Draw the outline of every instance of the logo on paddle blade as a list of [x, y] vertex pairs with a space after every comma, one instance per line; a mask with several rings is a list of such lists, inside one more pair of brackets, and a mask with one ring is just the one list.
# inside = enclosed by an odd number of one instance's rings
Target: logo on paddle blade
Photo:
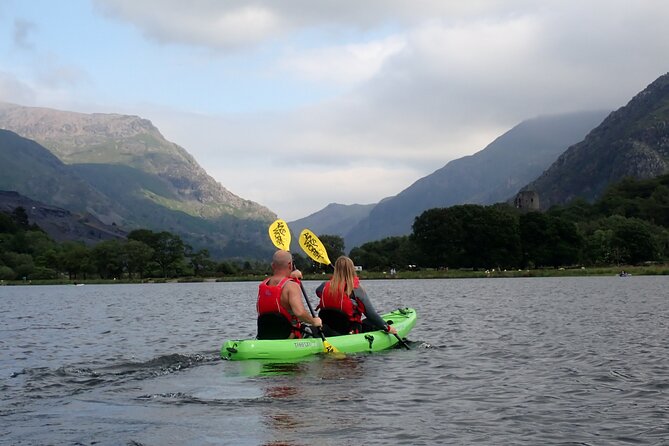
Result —
[[282, 222], [278, 222], [272, 230], [272, 235], [277, 244], [281, 246], [285, 246], [284, 241], [284, 237], [286, 237], [288, 232], [287, 226]]
[[315, 238], [309, 233], [304, 232], [303, 235], [303, 242], [302, 247], [306, 250], [312, 255], [309, 256], [316, 260], [319, 259], [324, 260], [320, 263], [329, 263], [324, 261], [325, 259], [319, 250], [319, 243], [316, 238]]

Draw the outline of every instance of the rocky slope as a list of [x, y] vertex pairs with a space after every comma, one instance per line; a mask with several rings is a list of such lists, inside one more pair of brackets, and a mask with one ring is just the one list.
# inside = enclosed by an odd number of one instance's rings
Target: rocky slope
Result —
[[0, 190], [9, 190], [16, 191], [25, 196], [46, 203], [81, 213], [90, 213], [106, 223], [110, 224], [114, 222], [119, 224], [126, 220], [122, 216], [125, 212], [124, 207], [119, 205], [76, 174], [71, 167], [63, 163], [47, 149], [33, 141], [6, 130], [0, 130]]
[[231, 215], [241, 218], [271, 220], [276, 215], [268, 209], [251, 201], [242, 199], [229, 191], [207, 174], [204, 170], [185, 149], [165, 139], [151, 122], [136, 116], [94, 113], [88, 114], [0, 103], [0, 128], [11, 130], [24, 137], [36, 141], [48, 149], [66, 164], [124, 165], [158, 177], [164, 181], [170, 197], [157, 197], [146, 193], [146, 199], [155, 200], [172, 209], [179, 210], [196, 217], [213, 218]]
[[592, 201], [601, 196], [608, 185], [618, 181], [624, 177], [651, 178], [669, 172], [669, 72], [659, 78], [638, 94], [625, 106], [612, 113], [582, 141], [570, 147], [538, 178], [522, 189], [537, 191], [542, 208], [547, 208], [555, 204], [563, 204], [577, 197]]
[[113, 223], [127, 230], [141, 227], [156, 230], [166, 230], [177, 234], [196, 249], [208, 248], [214, 257], [266, 257], [271, 250], [266, 239], [267, 224], [276, 218], [275, 214], [261, 205], [234, 195], [210, 177], [184, 149], [164, 139], [158, 130], [148, 121], [135, 116], [103, 114], [84, 114], [6, 104], [0, 104], [0, 128], [11, 128], [21, 135], [5, 130], [0, 133], [0, 189], [17, 191], [27, 197], [77, 213], [90, 213], [108, 225]]
[[0, 212], [11, 213], [18, 207], [24, 207], [30, 223], [38, 226], [54, 240], [61, 242], [66, 241], [81, 241], [88, 245], [92, 245], [104, 240], [121, 239], [125, 238], [126, 233], [114, 225], [106, 225], [90, 214], [79, 215], [62, 208], [45, 204], [21, 195], [14, 191], [0, 191]]

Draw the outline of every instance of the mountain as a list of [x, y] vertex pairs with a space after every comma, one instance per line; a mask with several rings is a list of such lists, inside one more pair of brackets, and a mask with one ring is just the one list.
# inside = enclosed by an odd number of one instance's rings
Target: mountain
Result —
[[[0, 165], [0, 187], [7, 190], [15, 190], [31, 198], [78, 213], [89, 212], [107, 224], [114, 223], [128, 230], [141, 227], [176, 233], [195, 248], [207, 248], [216, 257], [264, 257], [270, 252], [265, 235], [268, 223], [276, 218], [275, 214], [261, 205], [234, 195], [210, 177], [185, 149], [166, 140], [151, 122], [136, 116], [109, 114], [86, 114], [0, 103], [0, 127], [14, 131], [24, 138], [2, 145], [1, 155], [10, 162]], [[51, 155], [37, 154], [40, 143]]]
[[89, 213], [108, 223], [123, 221], [123, 208], [114, 202], [76, 174], [71, 167], [63, 163], [47, 149], [33, 141], [6, 130], [0, 130], [0, 190], [12, 190], [41, 202], [83, 213]]
[[330, 203], [326, 207], [319, 211], [308, 216], [288, 223], [291, 232], [297, 235], [304, 229], [307, 228], [320, 235], [324, 234], [344, 236], [364, 218], [368, 216], [375, 204], [368, 204], [364, 205], [360, 204], [346, 205], [335, 203]]
[[607, 111], [589, 111], [539, 117], [522, 122], [473, 155], [454, 160], [428, 176], [422, 178], [395, 196], [384, 199], [371, 210], [369, 216], [360, 221], [345, 237], [347, 250], [366, 242], [390, 236], [409, 234], [415, 217], [427, 209], [468, 203], [485, 205], [505, 200], [517, 191], [519, 187], [537, 176], [569, 146], [580, 140], [607, 115]]
[[542, 208], [547, 208], [555, 204], [563, 204], [577, 197], [591, 201], [601, 196], [607, 186], [620, 180], [625, 177], [650, 178], [669, 172], [669, 72], [656, 80], [624, 106], [612, 113], [580, 142], [571, 146], [538, 178], [522, 189], [536, 191]]
[[164, 206], [198, 217], [211, 218], [230, 215], [242, 218], [272, 220], [276, 215], [261, 205], [234, 195], [208, 175], [204, 170], [185, 149], [165, 139], [150, 121], [136, 116], [94, 113], [88, 114], [0, 103], [0, 128], [10, 130], [26, 138], [34, 140], [48, 149], [66, 164], [120, 165], [130, 167], [154, 177], [155, 181], [161, 180], [168, 196], [147, 194], [145, 198], [159, 202]]
[[10, 213], [19, 207], [24, 208], [31, 224], [36, 224], [54, 240], [59, 242], [68, 241], [80, 241], [90, 245], [105, 240], [124, 239], [127, 234], [116, 226], [106, 225], [90, 214], [79, 215], [62, 208], [45, 204], [23, 196], [14, 191], [0, 191], [0, 212]]

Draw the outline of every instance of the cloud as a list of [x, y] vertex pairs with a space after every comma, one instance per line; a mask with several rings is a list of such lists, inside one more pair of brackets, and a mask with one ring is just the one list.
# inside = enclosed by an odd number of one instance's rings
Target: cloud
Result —
[[88, 80], [88, 76], [85, 70], [76, 65], [64, 62], [53, 54], [40, 57], [40, 63], [36, 65], [35, 69], [36, 73], [36, 80], [42, 88], [51, 90], [66, 89], [80, 85]]
[[12, 74], [4, 71], [0, 71], [0, 102], [6, 102], [31, 105], [35, 103], [36, 99], [36, 94], [32, 87], [19, 80]]
[[364, 32], [379, 26], [400, 24], [413, 25], [435, 16], [445, 16], [457, 20], [479, 15], [492, 15], [521, 9], [536, 8], [531, 0], [511, 0], [504, 2], [493, 0], [482, 0], [462, 2], [449, 2], [441, 0], [427, 0], [408, 2], [401, 0], [368, 0], [354, 4], [335, 0], [283, 0], [279, 2], [272, 0], [249, 0], [245, 1], [199, 0], [185, 2], [178, 0], [95, 0], [96, 9], [107, 15], [134, 24], [148, 36], [161, 42], [208, 46], [212, 48], [225, 49], [239, 48], [281, 38], [294, 33], [320, 28], [336, 34], [341, 28]]
[[[395, 194], [453, 159], [476, 152], [520, 121], [540, 115], [572, 111], [620, 107], [658, 76], [667, 71], [666, 60], [658, 55], [669, 54], [669, 30], [662, 21], [669, 13], [669, 3], [649, 2], [630, 7], [623, 1], [609, 1], [606, 15], [601, 15], [601, 3], [561, 2], [562, 8], [528, 8], [525, 12], [477, 15], [478, 9], [464, 11], [472, 17], [462, 21], [443, 16], [420, 21], [408, 28], [354, 45], [344, 44], [296, 51], [282, 63], [301, 77], [320, 82], [347, 82], [350, 88], [338, 96], [317, 103], [274, 113], [252, 113], [166, 121], [161, 127], [192, 152], [215, 177], [234, 192], [260, 202], [290, 219], [307, 215], [298, 208], [314, 211], [331, 201], [348, 203], [374, 201]], [[284, 183], [300, 193], [299, 205], [288, 190], [271, 188], [258, 180], [258, 172], [282, 172]]]
[[[174, 84], [184, 85], [180, 103], [139, 107], [132, 103], [102, 104], [107, 108], [150, 117], [167, 137], [191, 151], [204, 168], [235, 193], [261, 202], [288, 219], [301, 217], [331, 202], [372, 202], [398, 192], [453, 159], [476, 152], [520, 121], [539, 115], [587, 109], [618, 108], [667, 69], [666, 56], [669, 52], [669, 2], [658, 0], [634, 2], [627, 0], [508, 0], [445, 1], [441, 0], [370, 0], [354, 3], [337, 0], [192, 0], [93, 0], [97, 11], [124, 23], [129, 23], [153, 42], [205, 48], [202, 59], [168, 47], [155, 53], [168, 54], [181, 77]], [[190, 94], [215, 96], [210, 84], [204, 94], [189, 75], [189, 70], [237, 72], [249, 100], [244, 113], [188, 114], [182, 109], [198, 109]], [[43, 64], [34, 79], [40, 95], [56, 102], [60, 93], [73, 100], [87, 73], [55, 57]], [[294, 107], [271, 104], [272, 112], [262, 112], [264, 97], [276, 92], [276, 97], [286, 97], [296, 92], [307, 98]], [[28, 86], [0, 72], [0, 93], [34, 94]], [[307, 83], [328, 93], [313, 96], [300, 90]], [[283, 187], [273, 187], [264, 179], [280, 173]], [[135, 100], [170, 101], [166, 92], [162, 97], [143, 96]], [[171, 80], [169, 69], [158, 74]], [[29, 29], [22, 41], [31, 44]], [[119, 84], [129, 79], [119, 72]], [[234, 111], [234, 98], [225, 107]], [[227, 57], [231, 49], [240, 57]]]
[[288, 71], [300, 78], [311, 81], [339, 84], [352, 84], [362, 82], [370, 79], [379, 71], [386, 60], [401, 51], [405, 44], [404, 39], [400, 36], [391, 36], [387, 38], [359, 44], [349, 44], [302, 50], [293, 50], [280, 61], [280, 68]]
[[202, 0], [195, 2], [184, 2], [177, 0], [146, 1], [138, 2], [131, 0], [96, 0], [95, 4], [101, 12], [109, 16], [118, 18], [134, 24], [147, 36], [161, 42], [174, 43], [181, 43], [228, 49], [257, 43], [280, 33], [287, 25], [282, 17], [261, 2], [227, 2], [211, 0]]
[[14, 45], [18, 48], [22, 49], [27, 50], [33, 49], [33, 45], [29, 38], [31, 33], [38, 27], [34, 23], [26, 20], [20, 19], [15, 19], [13, 27], [13, 39]]

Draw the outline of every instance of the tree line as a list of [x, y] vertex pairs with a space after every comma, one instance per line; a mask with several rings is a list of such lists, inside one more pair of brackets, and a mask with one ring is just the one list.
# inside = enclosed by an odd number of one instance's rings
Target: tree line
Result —
[[168, 278], [190, 276], [216, 276], [246, 274], [255, 274], [266, 271], [267, 266], [261, 262], [239, 261], [227, 261], [217, 262], [211, 259], [208, 249], [194, 250], [177, 235], [164, 231], [156, 232], [146, 229], [140, 229], [130, 232], [125, 240], [113, 240], [103, 241], [91, 247], [78, 242], [55, 242], [37, 226], [29, 223], [25, 209], [18, 207], [11, 213], [0, 213], [0, 280], [19, 280], [58, 279], [64, 276], [72, 280], [101, 279], [121, 279]]
[[[351, 250], [350, 257], [366, 270], [374, 271], [440, 268], [502, 269], [556, 267], [577, 265], [604, 266], [669, 260], [669, 174], [649, 180], [626, 179], [610, 187], [596, 203], [590, 203], [577, 199], [565, 206], [552, 207], [548, 212], [522, 212], [505, 203], [488, 206], [466, 205], [430, 209], [415, 218], [411, 235], [386, 238], [364, 244]], [[168, 278], [190, 276], [220, 276], [261, 275], [270, 272], [269, 261], [213, 260], [207, 249], [195, 250], [171, 232], [140, 229], [129, 232], [127, 239], [103, 241], [91, 247], [77, 242], [55, 242], [37, 226], [29, 223], [25, 209], [18, 207], [11, 213], [0, 213], [0, 280], [24, 280], [68, 278], [72, 280]], [[344, 253], [344, 240], [339, 235], [319, 235], [332, 261]], [[330, 273], [329, 266], [317, 264], [299, 253], [293, 252], [295, 266], [306, 273]]]
[[649, 180], [626, 179], [610, 187], [598, 201], [592, 204], [578, 199], [564, 206], [556, 206], [545, 212], [522, 212], [507, 204], [499, 204], [488, 206], [466, 205], [429, 209], [416, 218], [410, 236], [392, 237], [367, 243], [351, 250], [350, 255], [356, 264], [373, 271], [382, 271], [390, 268], [407, 269], [418, 267], [492, 269], [555, 267], [579, 265], [592, 266], [616, 265], [669, 260], [669, 174]]

